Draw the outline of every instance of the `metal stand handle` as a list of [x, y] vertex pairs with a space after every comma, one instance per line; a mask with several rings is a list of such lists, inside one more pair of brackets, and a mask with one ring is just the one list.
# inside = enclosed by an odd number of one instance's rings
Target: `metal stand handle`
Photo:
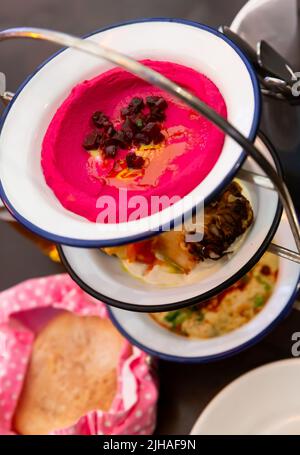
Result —
[[153, 69], [147, 67], [130, 57], [89, 40], [59, 32], [45, 29], [35, 28], [12, 28], [0, 32], [0, 41], [15, 38], [24, 38], [44, 40], [68, 47], [71, 47], [92, 55], [105, 59], [121, 67], [152, 84], [157, 86], [170, 93], [183, 101], [189, 106], [207, 118], [242, 147], [245, 151], [260, 167], [270, 179], [278, 192], [282, 203], [287, 215], [297, 247], [299, 259], [300, 257], [300, 228], [297, 216], [293, 202], [287, 187], [277, 174], [273, 167], [257, 148], [230, 123], [218, 114], [204, 102], [182, 87], [178, 85]]

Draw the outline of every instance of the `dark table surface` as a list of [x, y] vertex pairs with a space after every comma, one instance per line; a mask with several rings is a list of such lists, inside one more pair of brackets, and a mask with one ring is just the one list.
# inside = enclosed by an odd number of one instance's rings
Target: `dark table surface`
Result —
[[[108, 24], [139, 17], [151, 17], [166, 16], [187, 18], [212, 25], [229, 24], [245, 0], [153, 0], [149, 2], [138, 0], [117, 0], [110, 2], [99, 0], [4, 0], [1, 4], [0, 27], [5, 28], [12, 26], [38, 26], [52, 28], [80, 35]], [[270, 334], [255, 346], [231, 358], [208, 364], [194, 365], [159, 362], [159, 373], [161, 385], [156, 434], [187, 434], [203, 408], [225, 385], [243, 373], [257, 366], [279, 359], [291, 357], [292, 334], [300, 329], [300, 312], [293, 310], [289, 316]], [[10, 225], [2, 222], [0, 226], [0, 291], [28, 278], [47, 275], [64, 271], [63, 267], [50, 261], [30, 240], [24, 237]], [[288, 183], [292, 191], [296, 204], [299, 199], [299, 186], [300, 164], [298, 159], [300, 137], [298, 130], [300, 110], [268, 101], [264, 106], [263, 128], [278, 149], [284, 165]], [[53, 45], [37, 42], [20, 41], [0, 43], [0, 70], [7, 75], [8, 89], [14, 91], [26, 76], [56, 49]]]

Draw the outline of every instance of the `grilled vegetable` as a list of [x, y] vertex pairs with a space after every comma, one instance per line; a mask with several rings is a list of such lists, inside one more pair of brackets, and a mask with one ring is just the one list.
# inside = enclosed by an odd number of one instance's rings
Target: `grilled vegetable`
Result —
[[108, 248], [104, 248], [105, 252], [110, 255], [115, 255], [122, 260], [136, 261], [153, 266], [159, 263], [170, 262], [176, 265], [184, 273], [188, 273], [194, 268], [196, 264], [207, 259], [217, 260], [229, 253], [229, 249], [235, 240], [247, 230], [253, 221], [253, 212], [249, 202], [242, 193], [242, 189], [238, 183], [233, 181], [218, 198], [213, 201], [205, 208], [204, 219], [204, 235], [201, 241], [188, 243], [186, 240], [186, 234], [192, 234], [192, 232], [180, 231], [168, 231], [152, 239], [119, 247]]
[[250, 203], [242, 194], [242, 189], [238, 183], [233, 181], [220, 196], [205, 209], [204, 222], [204, 236], [202, 241], [188, 244], [188, 249], [191, 254], [202, 261], [207, 258], [214, 259], [219, 259], [228, 253], [228, 249], [236, 239], [246, 231], [253, 221], [253, 212]]

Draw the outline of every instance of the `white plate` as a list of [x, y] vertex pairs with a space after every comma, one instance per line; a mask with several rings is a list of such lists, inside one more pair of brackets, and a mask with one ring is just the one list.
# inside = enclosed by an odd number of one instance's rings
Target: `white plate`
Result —
[[[58, 107], [76, 84], [108, 70], [112, 65], [94, 57], [72, 49], [67, 49], [52, 58], [36, 71], [21, 87], [3, 115], [0, 142], [0, 195], [14, 217], [32, 231], [54, 242], [83, 247], [92, 247], [124, 243], [151, 234], [149, 226], [158, 228], [178, 219], [181, 215], [212, 196], [229, 182], [243, 162], [245, 155], [241, 147], [227, 137], [220, 158], [208, 176], [190, 193], [180, 201], [158, 213], [140, 220], [128, 222], [121, 233], [118, 224], [109, 224], [93, 223], [65, 209], [60, 203], [45, 182], [40, 163], [41, 144], [50, 121]], [[260, 94], [255, 73], [246, 58], [234, 44], [220, 33], [206, 26], [187, 21], [168, 19], [148, 19], [111, 27], [95, 33], [88, 38], [95, 42], [103, 44], [139, 59], [145, 58], [174, 61], [193, 68], [205, 74], [218, 86], [227, 104], [228, 118], [244, 135], [252, 140], [255, 138], [260, 116]]]
[[[146, 283], [141, 280], [135, 278], [125, 271], [119, 259], [107, 255], [96, 249], [84, 249], [66, 246], [61, 247], [61, 257], [73, 279], [85, 290], [97, 298], [111, 305], [126, 309], [138, 311], [164, 311], [181, 307], [207, 299], [230, 285], [250, 269], [264, 252], [276, 231], [280, 220], [281, 209], [276, 192], [264, 189], [247, 183], [243, 183], [253, 208], [255, 220], [238, 251], [227, 260], [225, 265], [216, 269], [212, 268], [209, 274], [196, 283], [188, 284], [178, 287], [160, 287]], [[260, 138], [256, 140], [257, 145], [265, 156], [272, 162], [271, 154]], [[243, 167], [256, 172], [261, 171], [249, 158]]]
[[[121, 332], [126, 337], [134, 344], [152, 355], [168, 360], [180, 362], [194, 362], [199, 363], [228, 357], [256, 343], [272, 329], [291, 309], [297, 293], [300, 273], [300, 265], [281, 258], [279, 258], [279, 271], [275, 289], [263, 310], [247, 324], [225, 335], [205, 340], [189, 339], [175, 334], [160, 326], [146, 314], [127, 311], [109, 307], [109, 311], [112, 321]], [[275, 237], [275, 243], [282, 244], [291, 249], [295, 249], [295, 243], [285, 214], [283, 214], [281, 222]]]
[[300, 359], [289, 359], [268, 364], [253, 370], [237, 379], [222, 390], [207, 406], [195, 424], [191, 432], [192, 435], [300, 435], [300, 396], [299, 392], [300, 374]]

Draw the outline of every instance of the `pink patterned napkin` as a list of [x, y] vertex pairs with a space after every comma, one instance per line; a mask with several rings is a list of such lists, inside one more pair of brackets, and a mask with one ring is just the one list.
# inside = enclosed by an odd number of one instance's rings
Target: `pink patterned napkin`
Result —
[[[12, 419], [18, 398], [21, 391], [35, 336], [39, 329], [49, 318], [49, 311], [67, 310], [80, 315], [94, 315], [104, 318], [108, 317], [105, 305], [84, 293], [71, 279], [68, 275], [64, 274], [29, 280], [5, 291], [0, 294], [0, 434], [14, 434], [12, 430]], [[154, 431], [156, 416], [156, 404], [158, 395], [157, 386], [150, 363], [149, 356], [134, 346], [131, 350], [129, 342], [125, 341], [119, 365], [118, 391], [109, 412], [93, 411], [83, 416], [71, 427], [57, 430], [52, 434], [70, 434], [93, 435], [97, 434], [118, 435], [126, 435], [150, 434]]]

